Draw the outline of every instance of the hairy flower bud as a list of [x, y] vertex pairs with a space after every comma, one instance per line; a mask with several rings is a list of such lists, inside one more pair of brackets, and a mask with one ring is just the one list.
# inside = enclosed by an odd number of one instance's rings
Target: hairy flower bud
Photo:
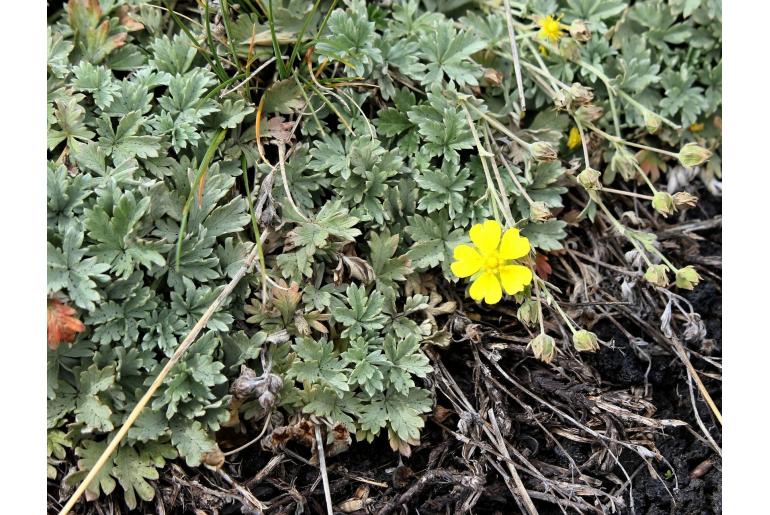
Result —
[[661, 117], [649, 111], [645, 111], [644, 116], [644, 121], [646, 130], [651, 134], [655, 133], [660, 128], [662, 121]]
[[674, 198], [670, 194], [666, 192], [659, 191], [654, 194], [652, 202], [652, 207], [658, 212], [665, 216], [675, 213], [675, 207]]
[[676, 286], [683, 289], [692, 290], [699, 283], [701, 278], [693, 266], [687, 266], [677, 270], [675, 278], [675, 282]]
[[610, 169], [615, 172], [620, 174], [623, 179], [627, 181], [633, 180], [636, 176], [637, 172], [637, 162], [635, 156], [622, 146], [618, 145], [610, 161]]
[[554, 338], [546, 334], [542, 333], [529, 342], [529, 344], [533, 351], [534, 356], [546, 363], [550, 363], [552, 361], [555, 354], [555, 343]]
[[265, 392], [261, 394], [258, 400], [260, 404], [263, 408], [268, 409], [272, 407], [275, 403], [275, 395], [269, 391], [265, 391]]
[[554, 104], [557, 110], [565, 110], [569, 108], [570, 104], [570, 99], [568, 95], [568, 91], [564, 90], [559, 90], [554, 97]]
[[552, 218], [552, 214], [545, 203], [541, 201], [530, 203], [530, 220], [535, 221], [546, 221]]
[[601, 181], [600, 183], [601, 173], [595, 169], [589, 168], [585, 168], [577, 177], [577, 182], [587, 190], [598, 190], [602, 188]]
[[690, 193], [682, 191], [683, 192], [678, 192], [673, 195], [674, 204], [676, 208], [686, 208], [693, 207], [697, 205], [698, 197], [690, 194]]
[[690, 168], [701, 164], [709, 159], [712, 154], [709, 150], [702, 147], [694, 143], [688, 143], [682, 147], [682, 148], [678, 154], [678, 159], [683, 166]]
[[569, 87], [568, 94], [572, 101], [572, 105], [579, 106], [588, 105], [594, 98], [592, 88], [586, 87], [576, 82]]
[[531, 327], [538, 323], [539, 319], [538, 301], [530, 300], [525, 300], [519, 307], [517, 311], [517, 318], [523, 323]]
[[545, 163], [553, 161], [558, 157], [556, 152], [550, 144], [546, 142], [539, 141], [531, 144], [529, 148], [531, 154], [535, 160], [541, 163]]
[[585, 42], [590, 41], [592, 35], [590, 30], [584, 20], [574, 20], [569, 27], [569, 32], [571, 37], [577, 41], [581, 42]]
[[669, 283], [667, 275], [667, 267], [661, 263], [656, 265], [651, 265], [647, 270], [644, 275], [645, 279], [652, 284], [662, 287], [667, 287]]
[[580, 352], [594, 352], [599, 349], [598, 338], [595, 333], [582, 329], [573, 334], [573, 344], [575, 349]]
[[599, 119], [604, 113], [602, 108], [596, 105], [592, 104], [587, 104], [579, 107], [575, 112], [576, 118], [582, 122], [589, 123]]

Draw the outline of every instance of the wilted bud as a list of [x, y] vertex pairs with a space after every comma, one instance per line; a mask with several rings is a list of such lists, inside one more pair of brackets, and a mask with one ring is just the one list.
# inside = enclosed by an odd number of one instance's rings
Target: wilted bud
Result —
[[535, 221], [546, 221], [552, 218], [552, 214], [545, 203], [541, 201], [530, 203], [530, 220]]
[[585, 168], [577, 177], [577, 182], [587, 190], [599, 190], [602, 186], [600, 180], [601, 176], [600, 172], [594, 169], [590, 168]]
[[582, 42], [586, 42], [590, 40], [592, 35], [585, 21], [583, 20], [576, 20], [572, 22], [569, 28], [569, 32], [571, 37], [577, 41]]
[[503, 76], [501, 72], [495, 69], [491, 68], [485, 68], [483, 75], [483, 80], [486, 85], [491, 86], [499, 86], [502, 82]]
[[594, 96], [591, 88], [586, 87], [578, 83], [573, 83], [568, 92], [573, 104], [571, 105], [579, 106], [588, 105], [593, 100]]
[[693, 266], [687, 266], [677, 270], [675, 278], [675, 282], [676, 286], [683, 289], [692, 290], [699, 282], [701, 278]]
[[662, 287], [668, 286], [669, 282], [667, 275], [667, 267], [661, 263], [656, 265], [651, 265], [647, 270], [644, 276], [646, 280], [652, 284]]
[[599, 349], [598, 338], [595, 333], [582, 329], [573, 334], [573, 344], [575, 349], [580, 352], [594, 352]]
[[520, 306], [517, 311], [517, 318], [523, 323], [531, 327], [532, 327], [539, 322], [539, 317], [538, 302], [533, 300], [525, 300]]
[[257, 377], [255, 371], [242, 364], [239, 377], [233, 381], [230, 390], [236, 399], [246, 400], [262, 394], [266, 389], [266, 385], [262, 377]]
[[666, 216], [674, 213], [675, 209], [674, 199], [670, 194], [666, 192], [659, 191], [654, 194], [652, 202], [652, 207], [658, 212]]
[[698, 197], [694, 196], [687, 192], [681, 191], [683, 192], [678, 192], [673, 195], [674, 204], [676, 208], [686, 208], [693, 207], [697, 205]]
[[258, 400], [260, 404], [263, 408], [268, 409], [272, 407], [275, 403], [275, 395], [269, 391], [265, 391], [265, 392], [261, 394]]
[[555, 342], [553, 338], [547, 334], [541, 333], [538, 336], [531, 340], [529, 344], [533, 351], [534, 356], [546, 363], [550, 363], [553, 359], [555, 352]]
[[594, 121], [600, 118], [603, 114], [603, 109], [597, 105], [591, 104], [581, 105], [576, 111], [575, 114], [576, 118], [582, 122], [589, 123]]
[[678, 154], [678, 159], [683, 166], [690, 168], [701, 164], [709, 159], [712, 154], [709, 150], [702, 147], [694, 143], [688, 143], [682, 147], [682, 148]]
[[553, 161], [558, 157], [556, 152], [550, 144], [546, 142], [539, 141], [531, 144], [529, 148], [531, 154], [535, 160], [541, 163], [545, 163]]
[[651, 134], [655, 133], [659, 129], [661, 125], [662, 121], [661, 117], [650, 111], [645, 111], [644, 116], [644, 121], [646, 130]]
[[617, 146], [615, 151], [610, 161], [610, 169], [615, 172], [620, 174], [623, 179], [627, 181], [633, 180], [636, 176], [637, 172], [636, 166], [637, 162], [635, 156], [622, 146]]

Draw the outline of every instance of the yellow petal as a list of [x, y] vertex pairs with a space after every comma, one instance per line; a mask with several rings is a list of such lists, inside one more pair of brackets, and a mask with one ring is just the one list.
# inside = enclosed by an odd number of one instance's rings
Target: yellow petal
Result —
[[517, 259], [526, 256], [530, 251], [530, 245], [527, 238], [520, 236], [519, 229], [508, 229], [503, 235], [500, 247], [500, 257], [503, 259]]
[[456, 261], [451, 264], [451, 269], [455, 276], [462, 278], [471, 276], [481, 268], [482, 262], [482, 258], [478, 252], [469, 245], [461, 244], [454, 248], [454, 258]]
[[503, 287], [508, 295], [513, 295], [523, 290], [525, 286], [531, 282], [533, 277], [531, 270], [527, 267], [520, 265], [508, 265], [500, 268], [500, 276]]
[[494, 304], [499, 302], [502, 297], [502, 292], [500, 283], [496, 275], [490, 272], [484, 272], [474, 281], [469, 290], [470, 296], [477, 301], [484, 299], [487, 304]]
[[499, 223], [495, 220], [488, 220], [480, 224], [474, 225], [470, 230], [469, 235], [474, 244], [479, 248], [482, 253], [489, 253], [497, 249], [500, 240], [502, 229]]

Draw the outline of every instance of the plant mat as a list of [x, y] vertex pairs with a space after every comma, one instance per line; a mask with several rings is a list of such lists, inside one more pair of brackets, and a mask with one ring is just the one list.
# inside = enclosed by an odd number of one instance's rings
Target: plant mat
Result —
[[[562, 290], [563, 306], [599, 335], [603, 347], [593, 355], [579, 354], [562, 345], [550, 366], [533, 358], [525, 346], [530, 339], [505, 302], [485, 308], [463, 302], [461, 293], [441, 283], [442, 294], [461, 307], [445, 321], [452, 337], [448, 347], [431, 347], [427, 352], [435, 371], [427, 381], [437, 400], [420, 442], [408, 459], [391, 452], [385, 439], [350, 444], [349, 434], [332, 435], [326, 449], [326, 470], [335, 513], [528, 513], [513, 476], [517, 475], [537, 513], [721, 513], [721, 429], [671, 342], [680, 341], [714, 402], [721, 409], [721, 200], [705, 193], [700, 204], [673, 224], [653, 227], [665, 245], [686, 255], [706, 273], [700, 288], [679, 295], [658, 287], [629, 298], [627, 284], [636, 277], [613, 263], [624, 256], [614, 238], [601, 233], [601, 225], [587, 225], [572, 237], [581, 242], [582, 253], [567, 248], [539, 267], [550, 283]], [[326, 513], [311, 419], [284, 420], [277, 414], [261, 441], [207, 469], [171, 464], [157, 482], [160, 494], [152, 503], [156, 513], [303, 513]], [[78, 508], [77, 513], [120, 513], [121, 507], [111, 496]], [[221, 432], [216, 436], [226, 454], [244, 438]], [[57, 509], [57, 489], [49, 487], [49, 511]], [[593, 282], [574, 281], [576, 269]], [[639, 224], [653, 224], [652, 218], [639, 218]]]

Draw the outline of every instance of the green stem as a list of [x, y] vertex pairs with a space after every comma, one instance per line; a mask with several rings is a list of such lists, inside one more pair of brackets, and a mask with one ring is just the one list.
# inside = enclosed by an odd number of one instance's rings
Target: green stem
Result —
[[282, 54], [275, 29], [275, 25], [273, 13], [273, 0], [268, 0], [268, 22], [270, 29], [273, 48], [277, 63], [279, 74], [282, 79], [286, 79], [289, 75], [286, 65], [282, 58]]
[[195, 178], [191, 186], [190, 192], [183, 208], [179, 234], [176, 249], [175, 263], [176, 271], [179, 272], [182, 250], [182, 246], [186, 233], [189, 215], [195, 195], [196, 191], [200, 186], [200, 183], [204, 177], [208, 169], [209, 164], [213, 157], [218, 147], [224, 139], [226, 130], [221, 128], [214, 137], [207, 150], [202, 160]]

